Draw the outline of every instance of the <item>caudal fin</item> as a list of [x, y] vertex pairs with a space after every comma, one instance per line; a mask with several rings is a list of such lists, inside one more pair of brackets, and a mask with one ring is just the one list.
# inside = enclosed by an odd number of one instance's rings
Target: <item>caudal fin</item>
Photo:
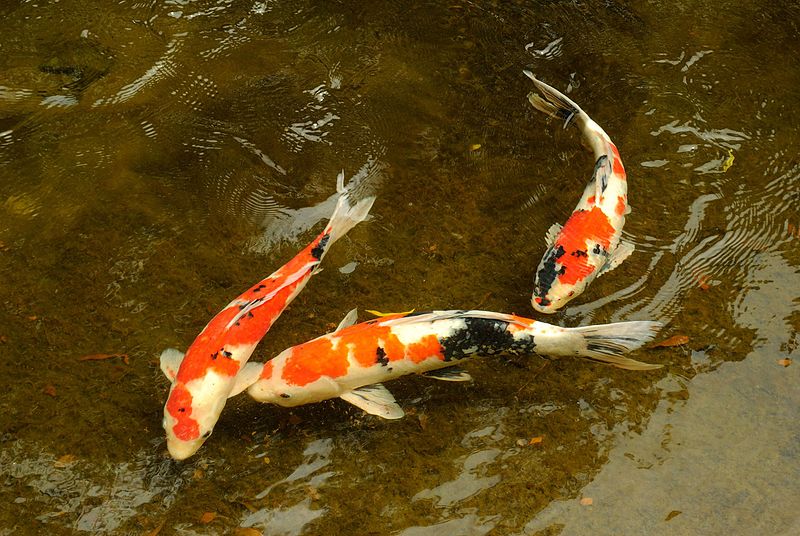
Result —
[[534, 92], [529, 93], [528, 98], [531, 104], [538, 110], [554, 118], [565, 120], [564, 128], [566, 128], [571, 122], [579, 117], [583, 112], [576, 103], [554, 88], [538, 80], [530, 71], [524, 70], [524, 74], [530, 78], [534, 83], [541, 95]]
[[624, 357], [623, 354], [636, 350], [655, 337], [661, 326], [659, 322], [645, 321], [633, 321], [573, 328], [569, 330], [581, 335], [585, 346], [579, 353], [583, 357], [627, 370], [650, 370], [663, 367], [658, 364], [650, 364]]
[[326, 229], [330, 237], [329, 244], [331, 244], [343, 236], [351, 229], [360, 222], [365, 220], [375, 200], [375, 196], [364, 197], [357, 202], [353, 204], [353, 183], [345, 187], [344, 182], [344, 173], [342, 170], [337, 178], [337, 189], [340, 194], [337, 204]]

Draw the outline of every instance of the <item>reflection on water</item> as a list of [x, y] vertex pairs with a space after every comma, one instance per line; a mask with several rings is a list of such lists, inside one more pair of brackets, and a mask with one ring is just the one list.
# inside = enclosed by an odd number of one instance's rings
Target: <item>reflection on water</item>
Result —
[[[102, 9], [81, 0], [0, 6], [0, 297], [0, 362], [5, 396], [0, 397], [0, 534], [80, 533], [194, 535], [248, 530], [266, 534], [581, 534], [692, 533], [699, 525], [710, 534], [797, 533], [798, 466], [797, 363], [783, 368], [777, 360], [797, 358], [800, 296], [797, 53], [799, 7], [772, 3], [670, 4], [471, 2], [426, 3], [294, 2], [207, 0], [119, 3]], [[165, 346], [186, 347], [212, 315], [250, 284], [281, 265], [318, 230], [332, 210], [337, 173], [342, 169], [378, 195], [371, 217], [332, 249], [323, 271], [276, 324], [253, 357], [259, 361], [332, 328], [351, 307], [389, 311], [478, 307], [530, 315], [530, 288], [547, 229], [571, 212], [593, 165], [576, 132], [544, 119], [527, 104], [524, 68], [567, 92], [601, 124], [620, 148], [629, 174], [631, 206], [624, 237], [636, 245], [635, 254], [550, 321], [567, 325], [647, 318], [667, 322], [663, 336], [688, 335], [683, 347], [643, 350], [642, 360], [666, 364], [663, 372], [635, 374], [572, 361], [479, 359], [469, 365], [474, 382], [460, 385], [408, 377], [390, 386], [408, 414], [402, 421], [381, 422], [338, 400], [289, 410], [235, 398], [199, 455], [183, 465], [166, 458], [159, 416], [167, 388], [155, 358]], [[126, 354], [126, 360], [79, 361], [81, 355]]]

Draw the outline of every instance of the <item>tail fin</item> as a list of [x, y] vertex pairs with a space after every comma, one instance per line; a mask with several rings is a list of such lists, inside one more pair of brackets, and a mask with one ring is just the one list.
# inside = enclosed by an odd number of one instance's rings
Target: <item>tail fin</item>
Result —
[[649, 321], [633, 321], [573, 328], [569, 330], [581, 335], [586, 348], [579, 352], [581, 356], [627, 370], [649, 370], [661, 368], [662, 365], [645, 363], [625, 357], [622, 354], [638, 349], [653, 338], [661, 327], [661, 323]]
[[360, 222], [365, 220], [375, 200], [375, 196], [366, 197], [353, 204], [351, 196], [353, 192], [351, 185], [344, 187], [344, 171], [341, 171], [337, 178], [337, 189], [340, 195], [334, 211], [326, 228], [326, 230], [330, 237], [329, 244], [331, 244], [343, 236], [351, 229]]
[[554, 118], [565, 120], [564, 129], [584, 112], [576, 103], [554, 88], [536, 79], [530, 71], [524, 70], [524, 74], [530, 78], [534, 83], [541, 95], [531, 92], [528, 96], [530, 102], [536, 109]]

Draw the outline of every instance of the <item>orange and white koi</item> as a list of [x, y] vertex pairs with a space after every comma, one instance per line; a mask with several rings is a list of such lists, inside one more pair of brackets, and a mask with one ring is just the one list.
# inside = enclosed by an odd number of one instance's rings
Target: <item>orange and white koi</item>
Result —
[[580, 357], [630, 370], [650, 370], [661, 366], [636, 361], [622, 355], [641, 346], [655, 336], [660, 324], [648, 321], [638, 321], [572, 328], [563, 328], [517, 316], [486, 311], [441, 311], [391, 315], [353, 325], [357, 313], [353, 310], [345, 318], [336, 331], [288, 349], [264, 364], [250, 363], [246, 367], [259, 371], [259, 377], [247, 390], [255, 400], [290, 407], [338, 397], [371, 414], [390, 419], [401, 418], [405, 413], [382, 383], [412, 373], [419, 373], [437, 379], [451, 381], [470, 381], [470, 376], [456, 365], [472, 356], [501, 354], [527, 355], [534, 354], [556, 357]]
[[538, 80], [528, 71], [523, 72], [533, 81], [541, 96], [533, 91], [527, 96], [534, 107], [550, 116], [565, 120], [565, 127], [573, 122], [582, 131], [584, 143], [593, 151], [595, 159], [594, 172], [577, 206], [564, 225], [554, 224], [546, 234], [547, 250], [537, 268], [532, 299], [533, 308], [542, 313], [552, 313], [583, 292], [595, 278], [615, 268], [633, 252], [634, 245], [620, 241], [625, 218], [629, 211], [626, 175], [618, 149], [603, 129], [588, 116], [576, 103], [554, 88]]
[[365, 219], [374, 201], [374, 197], [367, 197], [353, 204], [351, 190], [343, 187], [344, 174], [340, 173], [337, 184], [340, 195], [335, 209], [327, 226], [309, 245], [278, 270], [251, 287], [229, 304], [210, 321], [190, 346], [185, 355], [174, 349], [166, 349], [161, 356], [161, 369], [172, 382], [164, 410], [163, 426], [166, 432], [168, 450], [173, 458], [181, 460], [193, 455], [210, 435], [228, 398], [240, 392], [254, 381], [255, 377], [248, 379], [242, 369], [257, 345], [290, 302], [297, 296], [314, 273], [331, 245], [355, 225]]

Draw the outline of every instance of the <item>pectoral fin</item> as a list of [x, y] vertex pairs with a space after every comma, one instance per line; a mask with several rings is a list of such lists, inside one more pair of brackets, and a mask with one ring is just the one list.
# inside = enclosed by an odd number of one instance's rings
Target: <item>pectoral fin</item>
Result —
[[545, 239], [547, 247], [552, 247], [555, 243], [556, 239], [562, 228], [562, 225], [558, 223], [554, 223], [549, 229], [546, 234]]
[[235, 382], [233, 388], [228, 396], [230, 398], [242, 392], [258, 380], [263, 369], [263, 363], [248, 362], [240, 369], [235, 378]]
[[381, 384], [379, 383], [361, 387], [353, 390], [340, 396], [340, 398], [354, 405], [369, 414], [378, 416], [387, 419], [398, 419], [404, 417], [404, 412], [396, 402], [392, 394]]
[[160, 357], [160, 367], [165, 376], [172, 382], [174, 382], [179, 368], [185, 354], [174, 348], [168, 348], [163, 350]]
[[355, 308], [350, 310], [341, 321], [334, 332], [337, 332], [343, 329], [356, 323], [357, 319], [357, 309]]
[[598, 272], [597, 277], [601, 276], [612, 270], [618, 266], [633, 253], [635, 246], [631, 243], [626, 241], [622, 241], [607, 258], [606, 262]]
[[472, 378], [466, 371], [456, 366], [426, 372], [422, 374], [427, 377], [444, 381], [462, 382], [467, 381], [472, 381]]

